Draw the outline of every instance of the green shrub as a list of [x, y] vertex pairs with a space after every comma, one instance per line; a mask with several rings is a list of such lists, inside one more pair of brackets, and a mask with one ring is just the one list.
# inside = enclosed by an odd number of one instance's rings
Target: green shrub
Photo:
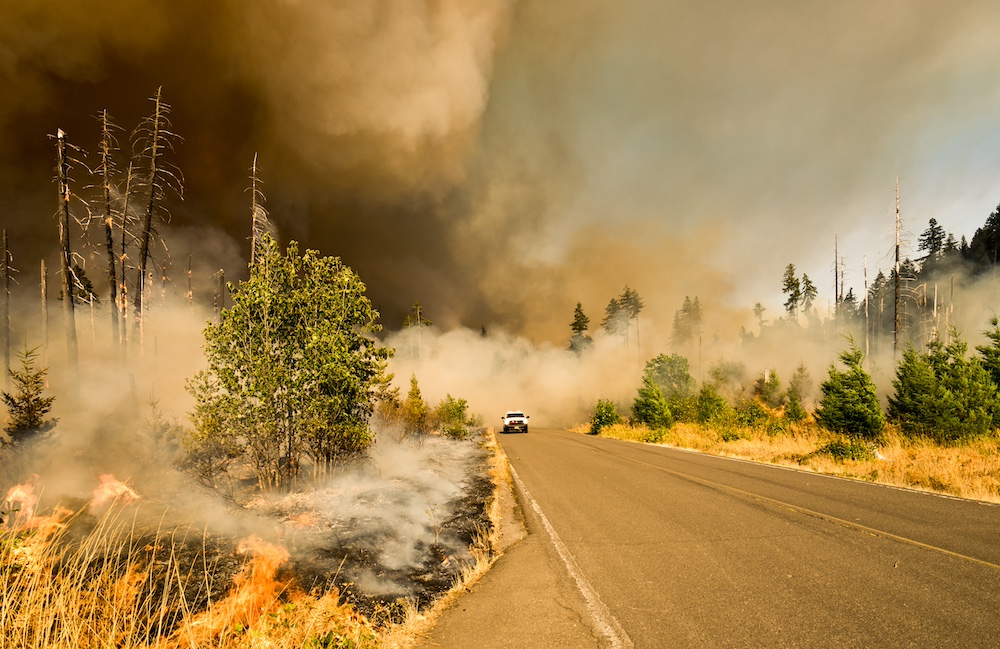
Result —
[[772, 408], [780, 408], [784, 403], [785, 397], [781, 390], [781, 383], [776, 372], [772, 370], [764, 370], [758, 377], [754, 385], [754, 395], [764, 403]]
[[814, 452], [815, 455], [826, 455], [841, 461], [846, 460], [869, 461], [877, 459], [877, 447], [872, 441], [854, 437], [845, 438], [832, 440]]
[[591, 427], [590, 434], [594, 435], [598, 435], [603, 427], [622, 422], [622, 418], [614, 404], [610, 400], [602, 399], [598, 401], [591, 419]]
[[652, 429], [669, 428], [673, 423], [673, 416], [665, 398], [659, 387], [648, 374], [643, 379], [643, 384], [632, 406], [633, 419], [638, 423], [644, 424]]
[[765, 424], [772, 418], [770, 413], [766, 410], [761, 402], [755, 399], [748, 399], [737, 406], [734, 412], [734, 424], [751, 428], [758, 428]]
[[469, 437], [471, 433], [469, 427], [472, 423], [467, 414], [468, 405], [466, 399], [455, 399], [448, 393], [445, 398], [437, 407], [434, 412], [434, 418], [441, 429], [446, 435], [455, 439], [464, 439]]
[[701, 423], [706, 423], [723, 415], [729, 408], [727, 402], [718, 392], [712, 384], [704, 384], [699, 392], [696, 402], [695, 408], [697, 421]]

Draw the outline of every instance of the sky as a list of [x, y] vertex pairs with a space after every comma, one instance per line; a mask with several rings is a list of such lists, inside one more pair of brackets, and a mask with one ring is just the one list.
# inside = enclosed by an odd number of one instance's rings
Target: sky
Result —
[[[645, 299], [648, 322], [666, 330], [686, 295], [694, 296], [732, 332], [753, 321], [752, 306], [761, 301], [772, 318], [781, 312], [781, 274], [789, 262], [814, 279], [822, 306], [833, 300], [834, 240], [838, 240], [848, 286], [862, 292], [864, 262], [870, 276], [891, 266], [897, 175], [906, 253], [917, 255], [916, 240], [932, 216], [957, 237], [971, 237], [1000, 201], [1000, 4], [977, 0], [808, 3], [792, 1], [512, 0], [330, 3], [319, 0], [115, 1], [0, 2], [0, 216], [23, 274], [56, 249], [54, 147], [49, 135], [61, 128], [95, 160], [98, 110], [106, 109], [119, 121], [123, 148], [159, 85], [172, 108], [173, 130], [182, 137], [171, 156], [185, 176], [184, 200], [170, 199], [171, 223], [161, 228], [177, 266], [190, 254], [203, 282], [221, 266], [232, 279], [247, 274], [248, 168], [257, 153], [264, 192], [280, 237], [342, 258], [360, 274], [388, 329], [397, 328], [414, 300], [439, 328], [503, 329], [537, 341], [566, 339], [577, 301], [597, 326], [607, 302], [629, 284]], [[79, 194], [89, 181], [81, 164], [74, 173]]]

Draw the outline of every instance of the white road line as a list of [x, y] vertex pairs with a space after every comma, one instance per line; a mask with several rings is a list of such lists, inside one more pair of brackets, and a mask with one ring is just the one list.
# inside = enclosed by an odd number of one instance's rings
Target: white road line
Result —
[[632, 649], [634, 644], [620, 624], [603, 602], [596, 591], [585, 577], [566, 545], [562, 541], [536, 501], [532, 497], [519, 477], [512, 465], [510, 469], [513, 477], [524, 497], [541, 521], [560, 557], [584, 598], [597, 630], [610, 641], [612, 649]]

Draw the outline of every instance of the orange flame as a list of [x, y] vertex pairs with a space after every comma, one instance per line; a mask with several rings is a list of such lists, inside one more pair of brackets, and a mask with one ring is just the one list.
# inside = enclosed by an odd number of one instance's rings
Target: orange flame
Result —
[[252, 628], [259, 618], [273, 608], [287, 584], [276, 579], [277, 569], [289, 559], [288, 551], [283, 547], [268, 543], [254, 535], [240, 542], [237, 550], [242, 553], [252, 552], [253, 557], [234, 580], [234, 587], [227, 597], [213, 605], [207, 610], [192, 617], [185, 618], [182, 624], [166, 642], [156, 645], [161, 648], [199, 646], [240, 627], [247, 629]]
[[3, 507], [9, 512], [17, 511], [12, 521], [8, 521], [8, 527], [12, 528], [22, 526], [28, 522], [34, 517], [34, 513], [38, 500], [38, 496], [35, 492], [34, 486], [29, 483], [16, 485], [9, 489], [6, 497], [3, 502]]
[[109, 502], [118, 502], [127, 503], [140, 499], [140, 496], [132, 489], [122, 482], [116, 479], [113, 474], [100, 475], [100, 484], [94, 491], [91, 503], [93, 507], [100, 507]]

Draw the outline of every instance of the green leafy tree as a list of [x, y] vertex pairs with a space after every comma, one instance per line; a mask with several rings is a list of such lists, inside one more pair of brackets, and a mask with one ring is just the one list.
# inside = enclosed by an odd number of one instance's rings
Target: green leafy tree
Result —
[[7, 370], [14, 388], [12, 392], [2, 391], [2, 399], [8, 410], [8, 417], [3, 429], [14, 443], [24, 441], [49, 430], [57, 423], [57, 419], [46, 419], [46, 415], [50, 412], [55, 397], [43, 396], [46, 385], [47, 368], [37, 368], [35, 364], [37, 357], [36, 349], [26, 349], [18, 352], [21, 368]]
[[337, 258], [325, 257], [310, 249], [301, 256], [294, 241], [283, 254], [271, 237], [264, 234], [248, 280], [232, 289], [233, 307], [222, 312], [219, 324], [209, 324], [204, 331], [207, 369], [195, 375], [187, 385], [196, 402], [191, 417], [196, 429], [187, 446], [194, 453], [203, 445], [215, 445], [228, 451], [237, 447], [254, 468], [261, 488], [285, 487], [299, 473], [301, 456], [308, 455], [316, 472], [324, 472], [339, 463], [361, 455], [374, 440], [368, 425], [376, 392], [384, 381], [385, 362], [391, 353], [373, 338], [380, 329], [377, 311], [373, 309], [360, 278]]
[[582, 304], [578, 302], [574, 310], [574, 318], [570, 325], [572, 334], [568, 348], [578, 354], [593, 347], [593, 340], [587, 333], [589, 328], [590, 318], [585, 315], [582, 308]]
[[870, 376], [863, 368], [864, 355], [852, 340], [850, 348], [842, 352], [839, 357], [842, 364], [846, 366], [846, 371], [838, 370], [835, 364], [830, 365], [828, 379], [821, 384], [822, 397], [815, 414], [818, 421], [822, 426], [832, 431], [866, 439], [878, 439], [885, 426], [885, 417], [879, 404], [875, 385]]
[[675, 420], [682, 421], [689, 421], [695, 417], [695, 392], [698, 385], [691, 375], [687, 358], [678, 354], [665, 355], [661, 354], [647, 361], [644, 371], [644, 377], [650, 377], [660, 389], [666, 399]]
[[464, 399], [457, 399], [448, 394], [434, 410], [433, 416], [441, 430], [448, 436], [455, 439], [467, 439], [470, 435], [469, 427], [472, 423], [468, 415], [468, 402]]
[[667, 355], [661, 354], [647, 361], [643, 374], [652, 378], [669, 402], [684, 399], [692, 396], [697, 385], [690, 373], [688, 359], [682, 355], [676, 354]]
[[643, 383], [632, 406], [633, 420], [654, 429], [669, 428], [673, 423], [673, 417], [669, 406], [662, 392], [651, 376], [647, 374], [643, 378]]

